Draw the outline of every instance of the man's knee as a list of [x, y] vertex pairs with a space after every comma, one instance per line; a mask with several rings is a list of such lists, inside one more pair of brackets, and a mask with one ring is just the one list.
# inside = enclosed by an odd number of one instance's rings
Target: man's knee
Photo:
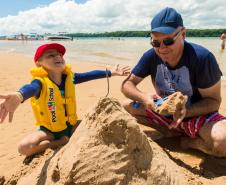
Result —
[[211, 134], [212, 135], [213, 143], [213, 149], [218, 152], [223, 153], [224, 153], [225, 158], [226, 156], [226, 123], [225, 121], [221, 121], [219, 122], [215, 125], [213, 126]]
[[124, 100], [122, 103], [123, 108], [128, 112], [130, 113], [131, 111], [131, 105], [132, 101], [127, 99], [128, 100]]
[[134, 102], [131, 100], [125, 100], [122, 104], [122, 105], [126, 111], [132, 115], [133, 116], [146, 116], [146, 111], [143, 104], [142, 104], [138, 102], [135, 102], [138, 104], [133, 105]]
[[226, 157], [226, 139], [218, 139], [220, 140], [215, 140], [213, 143], [213, 151], [218, 154], [218, 156], [222, 157]]

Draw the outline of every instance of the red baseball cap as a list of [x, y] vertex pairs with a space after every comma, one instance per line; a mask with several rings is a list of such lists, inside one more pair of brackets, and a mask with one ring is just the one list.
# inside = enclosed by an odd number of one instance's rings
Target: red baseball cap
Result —
[[60, 44], [56, 43], [52, 43], [48, 44], [45, 44], [38, 47], [36, 51], [34, 56], [34, 60], [35, 62], [42, 56], [44, 52], [50, 49], [55, 49], [60, 53], [63, 55], [65, 54], [66, 50], [64, 46]]

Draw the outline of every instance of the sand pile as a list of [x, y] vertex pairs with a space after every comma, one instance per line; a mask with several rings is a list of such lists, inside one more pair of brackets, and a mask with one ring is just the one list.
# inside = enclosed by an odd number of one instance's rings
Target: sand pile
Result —
[[87, 185], [91, 184], [96, 185], [109, 185], [117, 184], [124, 185], [128, 184], [133, 185], [142, 185], [149, 184], [153, 185], [178, 184], [199, 184], [192, 175], [187, 172], [182, 168], [176, 165], [157, 144], [152, 141], [148, 141], [146, 135], [141, 131], [134, 118], [124, 111], [116, 99], [105, 98], [98, 101], [94, 108], [88, 113], [80, 124], [67, 145], [51, 154], [47, 160], [44, 160], [34, 167], [29, 169], [26, 173], [20, 176], [15, 183], [19, 185], [28, 185], [32, 184], [41, 185], [49, 185], [53, 184], [66, 185], [71, 185], [75, 184], [82, 185]]
[[186, 96], [185, 96], [180, 92], [176, 92], [172, 94], [168, 96], [168, 97], [160, 106], [156, 107], [155, 112], [156, 112], [163, 115], [169, 114], [173, 115], [176, 111], [181, 109], [184, 104], [185, 104], [187, 100]]

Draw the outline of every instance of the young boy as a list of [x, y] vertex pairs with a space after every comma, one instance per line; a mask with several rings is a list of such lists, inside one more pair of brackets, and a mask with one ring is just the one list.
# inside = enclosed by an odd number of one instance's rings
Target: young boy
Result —
[[90, 80], [106, 77], [106, 72], [108, 76], [124, 76], [128, 75], [130, 71], [129, 67], [119, 68], [117, 65], [117, 68], [111, 71], [93, 71], [85, 73], [72, 73], [70, 67], [66, 65], [63, 56], [66, 50], [63, 45], [56, 43], [49, 44], [44, 44], [37, 48], [34, 58], [35, 63], [37, 67], [32, 68], [31, 72], [33, 79], [30, 84], [25, 85], [19, 89], [19, 91], [5, 95], [0, 95], [0, 99], [4, 99], [0, 103], [0, 118], [1, 124], [9, 113], [9, 121], [11, 122], [13, 117], [13, 113], [20, 104], [29, 98], [31, 98], [31, 104], [39, 130], [25, 137], [19, 144], [18, 149], [19, 153], [28, 156], [41, 152], [48, 148], [56, 148], [67, 143], [74, 130], [77, 119], [75, 97], [75, 84], [76, 84]]

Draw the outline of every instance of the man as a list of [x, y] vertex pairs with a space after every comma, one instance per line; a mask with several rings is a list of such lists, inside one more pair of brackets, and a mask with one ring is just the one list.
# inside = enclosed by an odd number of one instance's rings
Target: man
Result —
[[[135, 116], [144, 116], [149, 118], [150, 122], [172, 129], [183, 133], [187, 136], [183, 139], [182, 145], [192, 148], [198, 149], [209, 154], [226, 157], [226, 121], [224, 117], [217, 112], [220, 106], [221, 100], [221, 83], [220, 78], [222, 74], [215, 58], [211, 52], [201, 46], [191, 43], [185, 42], [186, 31], [183, 25], [183, 21], [181, 16], [175, 9], [167, 7], [158, 13], [151, 22], [151, 44], [153, 48], [144, 53], [140, 60], [133, 70], [130, 76], [122, 83], [122, 91], [126, 97], [131, 99], [124, 102], [124, 108], [131, 114]], [[163, 116], [158, 114], [153, 111], [155, 106], [154, 100], [160, 97], [164, 98], [176, 91], [180, 91], [187, 96], [187, 103], [182, 108], [172, 115]], [[139, 90], [137, 86], [143, 79], [150, 75], [156, 92], [151, 96]]]

